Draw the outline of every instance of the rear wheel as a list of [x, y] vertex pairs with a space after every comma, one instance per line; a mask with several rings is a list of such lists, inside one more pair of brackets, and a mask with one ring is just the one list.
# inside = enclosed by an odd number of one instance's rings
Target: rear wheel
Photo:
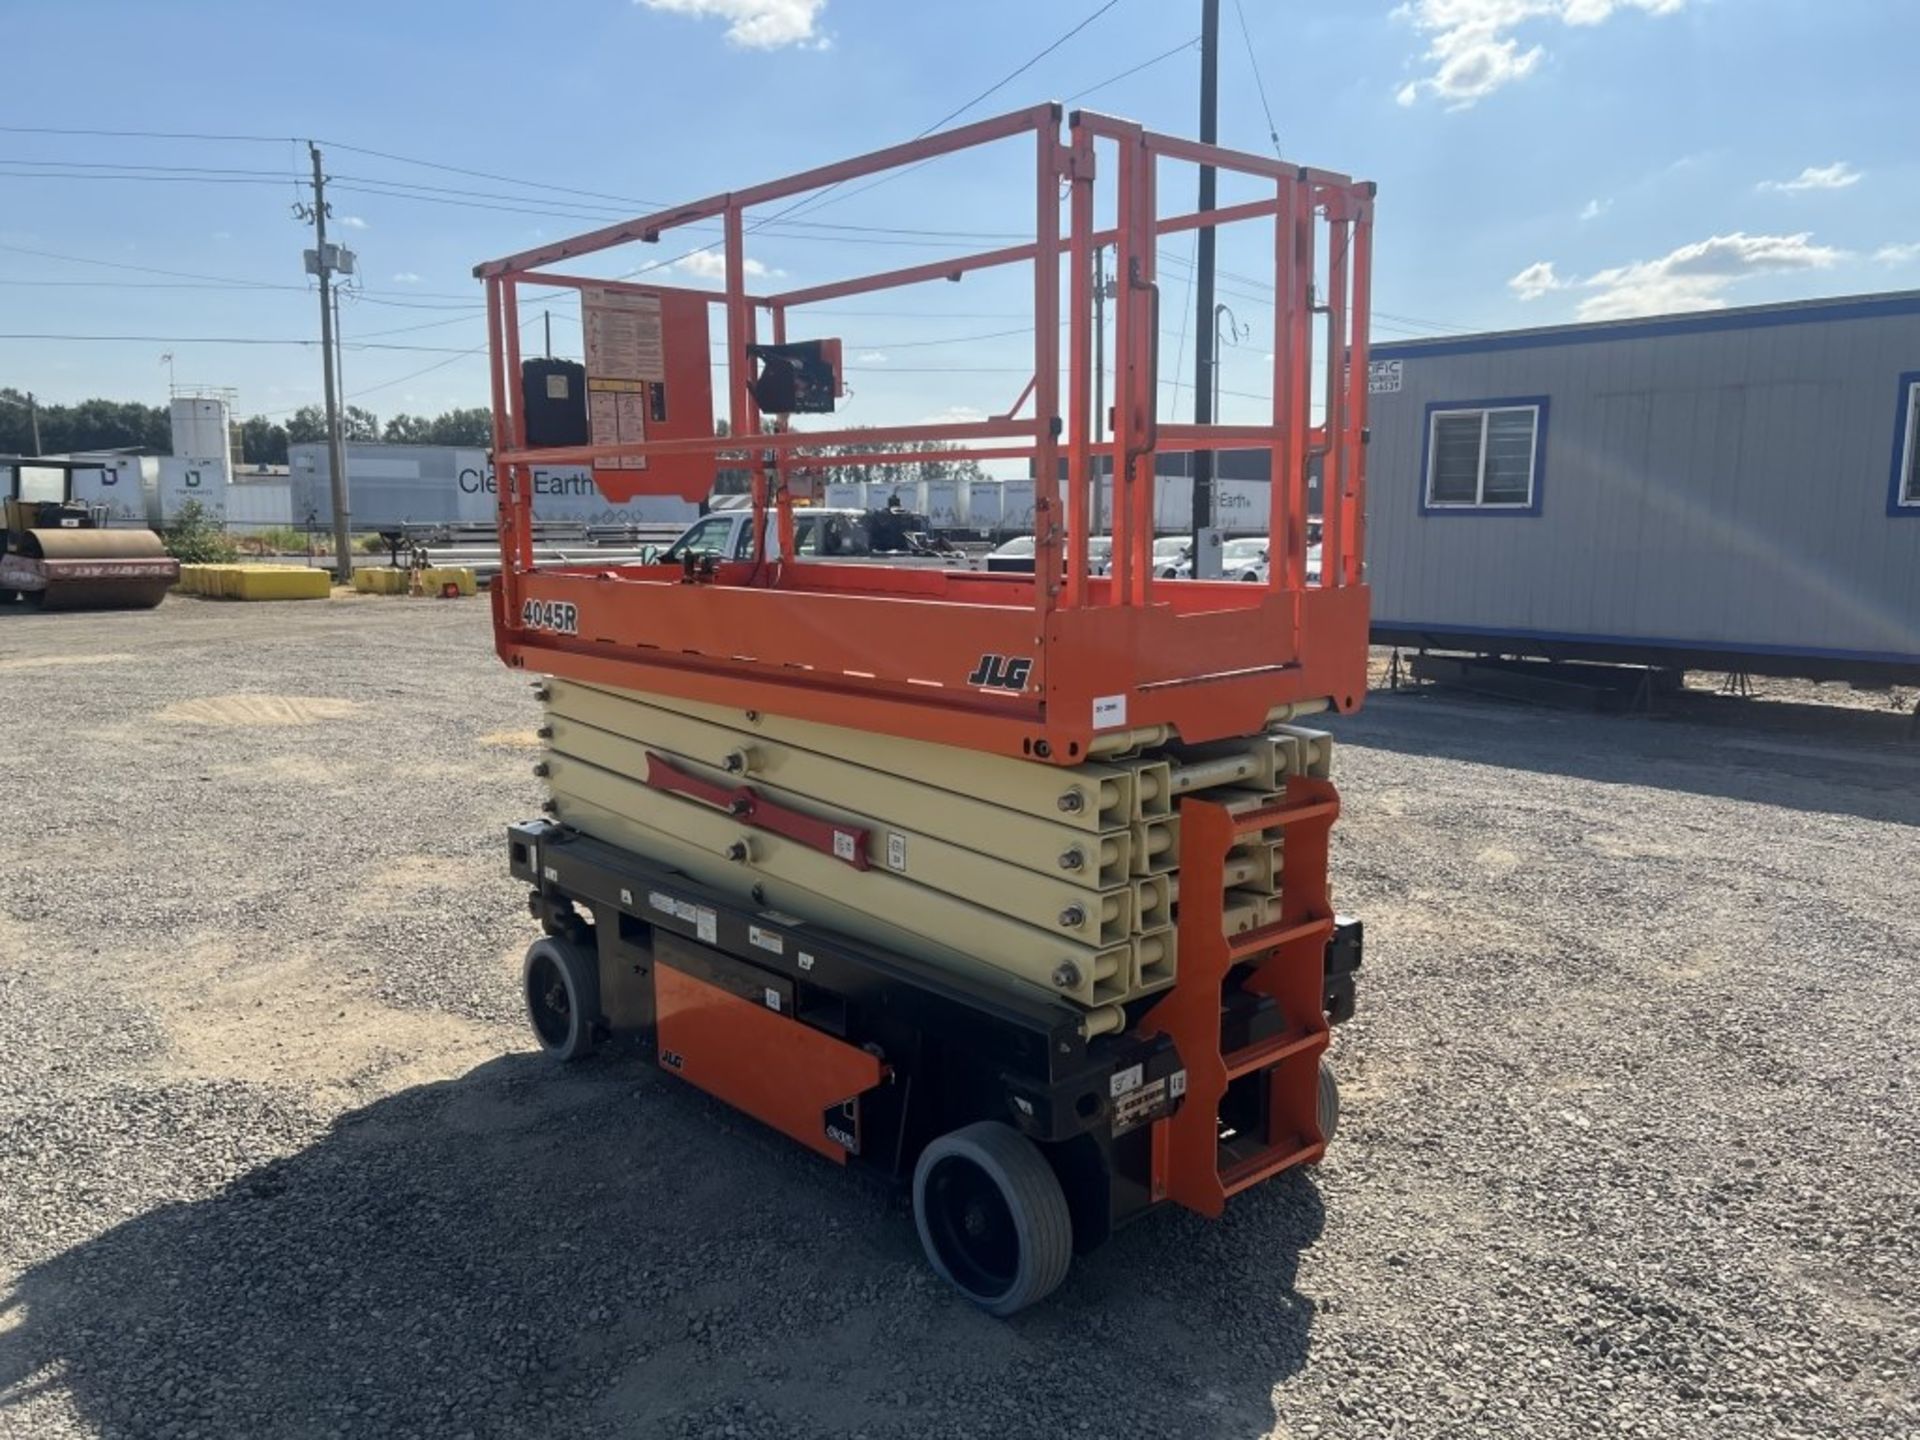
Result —
[[1317, 1120], [1323, 1140], [1330, 1145], [1337, 1131], [1340, 1112], [1340, 1100], [1337, 1082], [1330, 1066], [1322, 1059], [1318, 1071]]
[[593, 950], [550, 935], [534, 942], [527, 951], [523, 967], [523, 994], [534, 1033], [545, 1053], [562, 1062], [580, 1060], [593, 1051], [601, 1018], [598, 988], [598, 962]]
[[1072, 1226], [1067, 1200], [1057, 1178], [1036, 1144], [1008, 1126], [992, 1120], [967, 1126], [934, 1140], [923, 1152], [915, 1168], [913, 1194], [916, 1225], [931, 1267], [966, 1297], [994, 1316], [1007, 1317], [1049, 1295], [1065, 1278], [1072, 1256]]

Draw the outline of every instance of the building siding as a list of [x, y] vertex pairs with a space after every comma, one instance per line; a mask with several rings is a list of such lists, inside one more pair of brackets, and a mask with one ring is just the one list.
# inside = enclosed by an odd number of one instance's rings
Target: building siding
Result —
[[[1642, 640], [1700, 647], [1920, 659], [1920, 515], [1889, 515], [1888, 486], [1900, 374], [1920, 368], [1920, 294], [1809, 306], [1767, 307], [1685, 319], [1375, 346], [1373, 358], [1401, 360], [1402, 389], [1371, 397], [1369, 470], [1369, 572], [1376, 625], [1571, 639]], [[1537, 515], [1422, 515], [1425, 418], [1429, 404], [1513, 395], [1547, 396], [1551, 409]]]

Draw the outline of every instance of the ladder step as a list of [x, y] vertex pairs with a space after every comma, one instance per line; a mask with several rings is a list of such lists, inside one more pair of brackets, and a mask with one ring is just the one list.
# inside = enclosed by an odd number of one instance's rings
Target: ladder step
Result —
[[1245, 931], [1228, 939], [1229, 960], [1236, 962], [1292, 942], [1319, 934], [1330, 934], [1333, 922], [1330, 916], [1292, 923], [1275, 922]]
[[1252, 1072], [1268, 1067], [1294, 1054], [1324, 1043], [1324, 1031], [1295, 1031], [1261, 1041], [1223, 1056], [1230, 1081]]
[[1335, 816], [1337, 808], [1332, 801], [1311, 801], [1297, 804], [1280, 803], [1238, 813], [1233, 818], [1234, 829], [1237, 835], [1246, 835], [1276, 826], [1284, 827], [1311, 820]]
[[1326, 1150], [1323, 1141], [1305, 1145], [1297, 1136], [1287, 1143], [1262, 1151], [1230, 1166], [1219, 1173], [1223, 1191], [1229, 1197], [1247, 1189], [1281, 1171], [1319, 1158]]

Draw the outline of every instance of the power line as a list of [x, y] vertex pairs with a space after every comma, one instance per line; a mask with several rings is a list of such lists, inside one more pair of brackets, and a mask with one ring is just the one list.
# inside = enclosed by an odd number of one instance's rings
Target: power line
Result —
[[[942, 157], [931, 157], [913, 165], [878, 176], [835, 199], [826, 198], [839, 186], [832, 187], [801, 203], [807, 212], [839, 204], [923, 169]], [[1094, 92], [1162, 61], [1189, 48], [1198, 41], [1198, 36], [1135, 66], [1111, 76], [1068, 97], [1068, 102]], [[1109, 3], [1082, 22], [976, 99], [983, 98], [1054, 50], [1113, 6]], [[957, 111], [920, 133], [915, 139], [923, 138], [969, 107], [962, 107], [962, 111]]]
[[1044, 48], [973, 98], [930, 125], [915, 138], [923, 138], [973, 108], [1048, 56], [1115, 7], [1120, 0], [1107, 0], [1101, 6]]
[[[1055, 40], [969, 101], [937, 120], [912, 138], [916, 140], [925, 138], [995, 93], [1114, 8], [1121, 0], [1107, 0], [1100, 7]], [[829, 203], [828, 198], [846, 182], [838, 181], [814, 194], [802, 197], [751, 228], [757, 231], [774, 222], [800, 212], [819, 208]], [[669, 260], [654, 262], [627, 273], [620, 278], [630, 278], [675, 264], [693, 254], [712, 250], [716, 244], [710, 243]], [[931, 158], [927, 161], [879, 177], [842, 198], [846, 199], [931, 164]]]
[[321, 140], [321, 144], [327, 147], [400, 163], [530, 188], [547, 190], [638, 206], [645, 210], [662, 209], [669, 203], [534, 181], [356, 146], [333, 140]]
[[1233, 0], [1250, 65], [1253, 71], [1257, 90], [1269, 129], [1269, 136], [1277, 158], [1280, 157], [1281, 149], [1276, 126], [1268, 99], [1260, 66], [1254, 51], [1241, 0]]
[[276, 144], [297, 143], [296, 137], [221, 133], [68, 128], [37, 126], [0, 125], [0, 133], [41, 134], [48, 135], [233, 142], [271, 143]]
[[290, 178], [283, 175], [276, 178], [251, 178], [185, 174], [109, 173], [88, 171], [18, 170], [0, 170], [0, 178], [13, 178], [29, 180], [65, 180], [72, 181], [170, 183], [210, 185], [266, 185], [278, 187]]
[[1062, 104], [1069, 104], [1088, 95], [1193, 48], [1199, 44], [1200, 37], [1196, 35], [1158, 55], [1065, 97]]
[[0, 251], [139, 273], [155, 274], [172, 278], [227, 283], [243, 288], [282, 289], [280, 283], [237, 279], [135, 264], [76, 256], [8, 244], [0, 243]]
[[223, 281], [190, 282], [182, 281], [129, 281], [37, 279], [0, 279], [0, 286], [27, 288], [43, 288], [229, 290], [265, 289], [306, 293], [309, 287], [297, 285]]
[[0, 157], [0, 164], [41, 169], [114, 170], [169, 172], [192, 174], [264, 177], [278, 180], [299, 178], [290, 171], [276, 171], [253, 168], [185, 166], [177, 165], [151, 165], [128, 162], [109, 161], [39, 160], [13, 157]]
[[[266, 337], [119, 335], [74, 334], [47, 332], [0, 332], [0, 340], [94, 343], [141, 343], [183, 345], [190, 344], [223, 344], [257, 346], [316, 346], [320, 340]], [[373, 350], [404, 351], [427, 353], [469, 353], [441, 347], [400, 344], [350, 342], [350, 348]]]

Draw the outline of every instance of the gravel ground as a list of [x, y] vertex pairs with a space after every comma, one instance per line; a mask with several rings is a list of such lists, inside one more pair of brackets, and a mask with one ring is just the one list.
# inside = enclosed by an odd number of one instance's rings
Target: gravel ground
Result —
[[1920, 1433], [1920, 1104], [1916, 1104], [1920, 748], [1822, 723], [1819, 710], [1710, 705], [1689, 721], [1558, 715], [1416, 692], [1341, 722], [1340, 899], [1369, 923], [1361, 1016], [1336, 1042], [1347, 1100], [1341, 1137], [1325, 1165], [1245, 1195], [1217, 1225], [1165, 1212], [1083, 1261], [1051, 1304], [1004, 1324], [966, 1310], [924, 1268], [904, 1204], [630, 1059], [558, 1074], [529, 1052], [515, 1005], [516, 958], [532, 931], [504, 868], [503, 824], [535, 812], [531, 696], [492, 659], [484, 602], [238, 606], [174, 599], [151, 615], [0, 616], [0, 748], [9, 802], [0, 862], [0, 1437], [961, 1436], [1893, 1436]]

